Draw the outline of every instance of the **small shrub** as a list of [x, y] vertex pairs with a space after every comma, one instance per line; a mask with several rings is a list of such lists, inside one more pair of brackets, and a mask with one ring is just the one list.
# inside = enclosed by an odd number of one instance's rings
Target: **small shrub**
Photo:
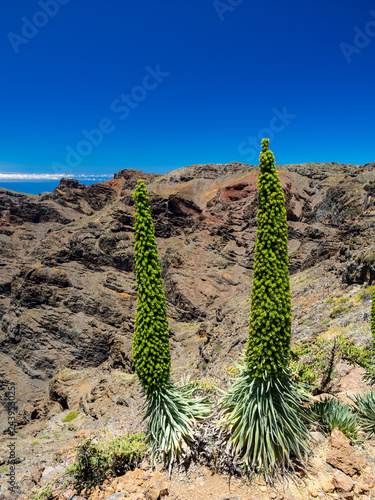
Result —
[[73, 477], [77, 484], [81, 487], [89, 488], [103, 483], [106, 478], [124, 475], [128, 470], [132, 470], [137, 467], [145, 455], [147, 448], [144, 433], [132, 434], [128, 433], [123, 436], [113, 438], [106, 442], [95, 442], [93, 437], [87, 438], [77, 446], [75, 459], [73, 463], [67, 470], [68, 474]]
[[49, 486], [45, 486], [47, 487], [44, 487], [38, 492], [34, 495], [33, 496], [33, 500], [51, 500], [53, 497], [52, 492], [52, 488]]
[[362, 429], [368, 436], [370, 438], [375, 435], [375, 391], [371, 389], [368, 393], [363, 396], [354, 396], [353, 400], [356, 406], [356, 410], [358, 414], [358, 420], [359, 424]]
[[235, 377], [239, 375], [241, 369], [241, 365], [240, 364], [236, 364], [234, 365], [228, 365], [230, 366], [224, 365], [224, 367], [220, 370], [220, 374], [230, 377]]
[[323, 325], [325, 325], [329, 323], [329, 320], [327, 319], [323, 321], [322, 324]]
[[371, 300], [374, 292], [374, 285], [373, 285], [366, 288], [359, 292], [358, 296], [358, 300], [364, 301]]
[[329, 433], [336, 427], [353, 442], [357, 440], [358, 427], [357, 422], [357, 415], [352, 410], [348, 404], [345, 404], [333, 398], [327, 397], [322, 400], [315, 403], [310, 407], [311, 413], [313, 417], [320, 425], [324, 432]]
[[298, 362], [293, 361], [290, 363], [291, 375], [292, 380], [301, 382], [311, 387], [315, 386], [317, 381], [319, 377], [319, 374], [315, 368], [306, 364]]
[[62, 422], [65, 423], [70, 422], [78, 416], [81, 412], [79, 411], [74, 411], [72, 412], [71, 412], [62, 419]]
[[347, 313], [350, 309], [349, 307], [343, 306], [338, 306], [334, 308], [330, 315], [331, 318], [334, 319], [338, 317]]
[[191, 381], [192, 385], [205, 394], [214, 393], [216, 392], [217, 388], [217, 382], [215, 379], [208, 377], [201, 378], [203, 379]]
[[291, 361], [290, 366], [293, 379], [309, 385], [311, 390], [315, 393], [327, 392], [337, 376], [335, 366], [340, 359], [352, 365], [358, 365], [366, 369], [371, 366], [371, 350], [367, 347], [357, 347], [354, 343], [353, 339], [346, 339], [343, 335], [339, 335], [331, 339], [323, 339], [319, 336], [313, 344], [308, 343], [302, 344], [291, 350]]
[[339, 299], [335, 302], [338, 304], [347, 302], [350, 299], [347, 297], [343, 297]]
[[341, 359], [347, 362], [352, 365], [357, 365], [362, 367], [366, 369], [371, 365], [371, 349], [367, 348], [369, 346], [357, 347], [352, 339], [347, 339], [342, 336], [338, 336], [339, 346], [339, 350], [338, 354]]

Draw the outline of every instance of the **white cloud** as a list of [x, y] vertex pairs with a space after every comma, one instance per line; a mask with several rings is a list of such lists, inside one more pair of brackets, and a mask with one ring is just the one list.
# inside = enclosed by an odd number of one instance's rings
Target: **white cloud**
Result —
[[109, 179], [113, 176], [105, 175], [98, 175], [82, 174], [78, 175], [66, 174], [44, 174], [22, 173], [0, 173], [0, 181], [5, 180], [17, 180], [21, 181], [36, 180], [42, 181], [53, 180], [59, 180], [62, 178], [73, 178], [79, 180], [84, 180], [93, 181], [98, 180]]

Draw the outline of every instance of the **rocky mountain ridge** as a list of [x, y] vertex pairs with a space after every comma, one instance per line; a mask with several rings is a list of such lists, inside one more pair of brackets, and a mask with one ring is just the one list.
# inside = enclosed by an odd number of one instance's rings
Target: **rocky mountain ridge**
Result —
[[[188, 375], [195, 379], [207, 377], [238, 359], [246, 343], [256, 228], [258, 167], [237, 163], [193, 165], [163, 175], [147, 174], [133, 170], [121, 170], [111, 180], [86, 187], [71, 179], [62, 179], [54, 192], [32, 197], [0, 189], [0, 269], [0, 379], [6, 384], [15, 383], [17, 398], [17, 427], [20, 433], [40, 436], [44, 429], [70, 411], [82, 411], [94, 426], [117, 419], [125, 427], [140, 421], [129, 416], [138, 406], [134, 383], [131, 347], [137, 297], [133, 251], [133, 190], [138, 179], [143, 178], [148, 186], [156, 234], [170, 326], [173, 378]], [[354, 302], [361, 286], [371, 284], [375, 276], [374, 240], [375, 230], [375, 162], [360, 166], [329, 163], [277, 166], [285, 193], [289, 234], [289, 249], [293, 311], [293, 343], [307, 341], [354, 323], [361, 327], [368, 322], [369, 303]], [[325, 301], [339, 292], [352, 304], [344, 316], [330, 317], [333, 307]], [[6, 404], [0, 406], [0, 433], [7, 434]]]
[[[172, 345], [185, 358], [179, 336], [197, 339], [190, 348], [196, 353], [199, 368], [243, 345], [245, 337], [256, 226], [257, 167], [235, 163], [226, 165], [197, 165], [180, 169], [165, 175], [144, 174], [138, 171], [122, 170], [111, 180], [86, 187], [71, 179], [63, 179], [52, 193], [33, 198], [0, 190], [1, 220], [1, 328], [0, 341], [2, 376], [7, 379], [28, 380], [39, 391], [60, 367], [79, 368], [96, 367], [106, 362], [112, 367], [131, 372], [131, 340], [137, 294], [132, 246], [133, 230], [133, 209], [132, 192], [138, 178], [144, 178], [149, 188], [171, 325]], [[373, 264], [351, 262], [349, 255], [370, 247], [375, 211], [375, 163], [362, 166], [331, 164], [307, 164], [278, 167], [286, 197], [289, 231], [290, 270], [293, 274], [325, 261], [335, 261], [336, 278], [352, 282], [373, 281]], [[220, 349], [217, 357], [212, 352]]]

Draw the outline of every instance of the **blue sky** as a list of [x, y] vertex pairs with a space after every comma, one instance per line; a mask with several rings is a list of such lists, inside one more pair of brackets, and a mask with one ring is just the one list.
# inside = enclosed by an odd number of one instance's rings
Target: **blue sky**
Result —
[[3, 177], [11, 173], [81, 176], [111, 175], [122, 168], [137, 168], [149, 172], [164, 172], [195, 163], [226, 163], [231, 161], [258, 164], [259, 137], [269, 135], [278, 164], [331, 161], [360, 164], [375, 161], [374, 121], [375, 39], [375, 3], [368, 1], [339, 0], [306, 2], [298, 0], [251, 2], [247, 0], [166, 0], [162, 2], [115, 0], [14, 0], [7, 3], [0, 19], [0, 58], [2, 70], [0, 101], [0, 172]]

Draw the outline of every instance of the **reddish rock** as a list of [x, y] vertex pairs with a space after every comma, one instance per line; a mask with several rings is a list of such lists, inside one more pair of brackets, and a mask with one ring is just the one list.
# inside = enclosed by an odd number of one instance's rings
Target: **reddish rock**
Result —
[[326, 462], [350, 476], [352, 476], [360, 471], [360, 468], [353, 448], [350, 444], [350, 440], [336, 427], [332, 432], [331, 437], [331, 448], [326, 457]]
[[39, 485], [40, 481], [41, 478], [43, 473], [43, 469], [41, 465], [40, 464], [36, 464], [33, 469], [31, 473], [31, 480], [37, 485]]
[[340, 492], [344, 493], [348, 493], [352, 491], [354, 487], [354, 483], [352, 479], [347, 475], [340, 471], [336, 471], [333, 476], [333, 484], [334, 484], [337, 491]]
[[337, 428], [339, 427], [335, 427], [332, 431], [330, 439], [331, 445], [333, 448], [340, 449], [341, 447], [350, 446], [350, 440]]

